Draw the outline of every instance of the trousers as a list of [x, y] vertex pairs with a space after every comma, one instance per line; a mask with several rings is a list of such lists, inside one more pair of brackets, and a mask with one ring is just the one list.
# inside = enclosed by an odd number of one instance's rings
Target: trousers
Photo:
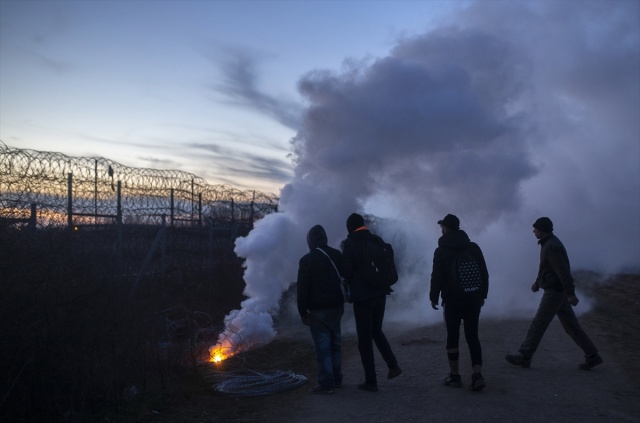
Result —
[[583, 351], [586, 357], [597, 353], [597, 348], [581, 326], [566, 295], [563, 291], [547, 290], [542, 297], [537, 311], [531, 323], [524, 341], [520, 346], [519, 351], [525, 358], [530, 359], [536, 351], [543, 336], [549, 325], [556, 315], [559, 319], [564, 330], [571, 338]]
[[446, 302], [444, 306], [444, 315], [447, 332], [446, 350], [458, 349], [459, 345], [460, 326], [462, 321], [464, 321], [464, 335], [469, 349], [472, 366], [478, 365], [482, 365], [482, 352], [481, 345], [478, 334], [479, 326], [479, 318], [482, 305], [480, 298], [466, 298], [458, 300]]
[[389, 368], [393, 367], [397, 365], [397, 360], [385, 335], [382, 330], [383, 323], [386, 305], [386, 295], [382, 295], [368, 300], [353, 303], [354, 314], [358, 339], [358, 346], [361, 359], [365, 374], [365, 383], [374, 385], [377, 384], [373, 346], [375, 344], [383, 359]]
[[314, 342], [315, 349], [318, 366], [318, 383], [321, 387], [329, 389], [333, 388], [342, 384], [343, 375], [341, 369], [342, 365], [341, 348], [341, 320], [343, 313], [343, 307], [322, 309], [310, 310], [310, 316], [309, 323], [311, 335]]

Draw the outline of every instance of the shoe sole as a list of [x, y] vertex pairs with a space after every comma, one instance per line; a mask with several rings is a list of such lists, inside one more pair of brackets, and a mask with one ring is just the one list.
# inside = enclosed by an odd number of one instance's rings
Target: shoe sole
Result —
[[531, 363], [530, 362], [518, 362], [508, 359], [510, 358], [505, 358], [508, 363], [513, 365], [515, 366], [519, 366], [525, 368], [530, 368]]
[[579, 365], [579, 369], [582, 370], [590, 370], [595, 367], [603, 363], [603, 361], [599, 361], [599, 362], [592, 364], [585, 364], [583, 363]]
[[486, 387], [486, 384], [484, 382], [483, 384], [476, 386], [474, 386], [470, 387], [470, 390], [476, 392], [478, 392], [482, 390]]
[[460, 388], [463, 386], [462, 382], [448, 382], [444, 381], [443, 384], [443, 386], [447, 386], [455, 388]]

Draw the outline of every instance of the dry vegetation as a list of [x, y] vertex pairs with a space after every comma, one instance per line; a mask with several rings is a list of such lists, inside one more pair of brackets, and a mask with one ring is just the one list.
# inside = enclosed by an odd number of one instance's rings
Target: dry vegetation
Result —
[[165, 407], [167, 395], [189, 380], [221, 330], [223, 317], [240, 303], [243, 287], [241, 262], [233, 253], [233, 235], [239, 234], [186, 229], [126, 227], [120, 232], [112, 228], [85, 228], [75, 232], [59, 229], [31, 231], [7, 226], [0, 228], [0, 290], [0, 322], [0, 422], [99, 421], [135, 421], [148, 410]]
[[[0, 273], [1, 277], [0, 316], [0, 422], [233, 422], [274, 421], [284, 405], [304, 402], [309, 389], [301, 388], [270, 396], [234, 398], [216, 393], [212, 387], [217, 371], [266, 370], [287, 370], [310, 377], [316, 375], [313, 348], [308, 337], [280, 338], [266, 346], [232, 358], [217, 366], [203, 363], [222, 326], [223, 317], [243, 300], [242, 263], [233, 253], [233, 238], [239, 234], [184, 229], [130, 228], [121, 233], [108, 229], [96, 229], [73, 232], [62, 230], [21, 231], [4, 226], [0, 230]], [[640, 374], [637, 364], [640, 353], [639, 275], [620, 275], [608, 278], [582, 271], [575, 276], [583, 290], [598, 300], [594, 310], [580, 319], [609, 339], [603, 349], [638, 380]], [[344, 344], [346, 353], [357, 353], [357, 348], [352, 339]]]

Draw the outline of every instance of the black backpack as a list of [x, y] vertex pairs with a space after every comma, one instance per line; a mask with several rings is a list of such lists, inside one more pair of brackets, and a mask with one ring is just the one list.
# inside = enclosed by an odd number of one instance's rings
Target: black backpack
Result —
[[473, 244], [469, 243], [457, 253], [452, 262], [452, 276], [454, 292], [461, 296], [480, 295], [482, 291], [482, 272], [480, 264], [475, 256], [472, 252]]
[[397, 282], [398, 276], [394, 259], [394, 252], [392, 246], [384, 241], [380, 236], [373, 235], [364, 241], [364, 267], [362, 270], [363, 279], [372, 286], [377, 287], [388, 288]]

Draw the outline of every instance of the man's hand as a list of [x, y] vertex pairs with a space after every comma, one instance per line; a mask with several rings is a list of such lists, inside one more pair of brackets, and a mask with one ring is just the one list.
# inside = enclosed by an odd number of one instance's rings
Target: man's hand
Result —
[[531, 288], [532, 292], [538, 292], [540, 288], [538, 282], [536, 282], [538, 281], [534, 282]]
[[431, 305], [434, 310], [438, 310], [438, 306], [437, 302], [431, 302]]
[[569, 303], [573, 306], [575, 306], [579, 303], [579, 299], [574, 295], [569, 295], [568, 298]]
[[303, 325], [308, 326], [310, 326], [310, 316], [311, 315], [307, 314], [303, 316], [301, 316], [301, 317]]

